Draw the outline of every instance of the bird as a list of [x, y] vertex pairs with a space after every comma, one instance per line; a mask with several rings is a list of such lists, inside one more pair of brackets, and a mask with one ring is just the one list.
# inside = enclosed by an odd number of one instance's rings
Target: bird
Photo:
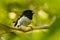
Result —
[[24, 26], [28, 26], [32, 21], [33, 11], [31, 10], [24, 10], [22, 13], [22, 15], [18, 17], [16, 21], [15, 22], [14, 27], [17, 27], [15, 26], [20, 27], [22, 24]]

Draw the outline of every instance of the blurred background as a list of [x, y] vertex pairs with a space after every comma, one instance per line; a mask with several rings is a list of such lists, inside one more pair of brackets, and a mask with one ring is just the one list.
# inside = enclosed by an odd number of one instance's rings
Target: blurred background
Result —
[[[0, 0], [0, 40], [60, 40], [60, 0]], [[28, 10], [26, 9], [33, 10], [34, 13], [32, 21], [30, 25], [30, 26], [34, 26], [32, 27], [36, 26], [43, 27], [43, 26], [47, 26], [50, 28], [48, 29], [33, 30], [28, 32], [24, 32], [17, 30], [11, 30], [9, 27], [13, 25], [13, 21], [17, 21], [15, 20], [21, 15], [24, 10]]]

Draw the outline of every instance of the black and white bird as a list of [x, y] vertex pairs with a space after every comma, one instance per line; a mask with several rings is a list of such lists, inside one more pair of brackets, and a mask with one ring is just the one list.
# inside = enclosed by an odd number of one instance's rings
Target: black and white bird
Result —
[[14, 26], [18, 26], [16, 27], [22, 26], [20, 25], [26, 26], [30, 24], [32, 20], [33, 12], [32, 10], [27, 10], [23, 11], [22, 15], [18, 17], [18, 18], [15, 22]]

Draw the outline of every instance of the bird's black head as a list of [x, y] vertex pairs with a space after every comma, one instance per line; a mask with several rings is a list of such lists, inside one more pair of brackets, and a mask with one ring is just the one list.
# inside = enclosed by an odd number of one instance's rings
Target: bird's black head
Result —
[[23, 13], [23, 15], [29, 18], [30, 19], [32, 19], [33, 13], [33, 11], [31, 10], [25, 10]]

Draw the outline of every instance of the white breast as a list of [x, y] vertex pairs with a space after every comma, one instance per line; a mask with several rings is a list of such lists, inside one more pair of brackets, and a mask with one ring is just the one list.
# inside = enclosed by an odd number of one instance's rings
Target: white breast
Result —
[[25, 16], [22, 17], [18, 20], [18, 24], [16, 25], [20, 25], [21, 27], [21, 25], [26, 26], [30, 24], [31, 22], [31, 20]]

